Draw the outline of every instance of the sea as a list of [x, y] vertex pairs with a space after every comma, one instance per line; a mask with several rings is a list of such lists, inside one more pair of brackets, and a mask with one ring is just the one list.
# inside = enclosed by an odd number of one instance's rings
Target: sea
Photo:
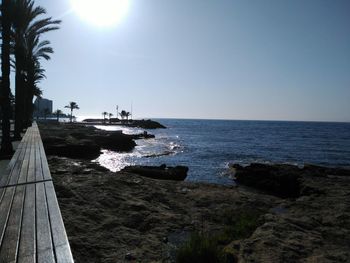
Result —
[[[144, 139], [136, 141], [137, 145], [132, 152], [122, 153], [104, 150], [99, 158], [94, 161], [113, 171], [118, 171], [129, 165], [160, 165], [165, 164], [169, 166], [183, 165], [189, 167], [188, 176], [186, 180], [220, 184], [233, 184], [229, 167], [233, 164], [247, 165], [255, 162], [271, 164], [278, 163], [297, 165], [301, 167], [306, 164], [312, 164], [330, 167], [341, 167], [350, 168], [350, 123], [306, 122], [274, 121], [209, 120], [170, 119], [155, 119], [167, 127], [167, 129], [146, 130], [155, 135], [155, 139]], [[115, 126], [95, 126], [100, 129], [111, 130], [121, 130], [126, 134], [141, 133], [144, 129]]]

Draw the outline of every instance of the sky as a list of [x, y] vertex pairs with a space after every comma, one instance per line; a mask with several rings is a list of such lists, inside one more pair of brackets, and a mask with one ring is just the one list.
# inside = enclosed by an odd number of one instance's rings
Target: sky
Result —
[[49, 15], [62, 20], [61, 29], [42, 36], [50, 41], [55, 51], [50, 61], [43, 63], [47, 77], [40, 85], [46, 98], [54, 100], [54, 109], [61, 109], [68, 113], [64, 107], [70, 101], [76, 101], [81, 108], [75, 115], [100, 115], [104, 111], [116, 114], [116, 105], [130, 112], [132, 104], [134, 118], [192, 118], [215, 119], [280, 120], [322, 121], [350, 121], [350, 1], [346, 0], [139, 0], [129, 0], [128, 12], [119, 23], [109, 27], [97, 26], [81, 18], [72, 7], [72, 0], [35, 0], [37, 4], [45, 7]]

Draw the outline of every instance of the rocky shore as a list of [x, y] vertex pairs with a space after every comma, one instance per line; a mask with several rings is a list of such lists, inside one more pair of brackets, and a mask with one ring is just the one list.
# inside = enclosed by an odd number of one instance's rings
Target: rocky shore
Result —
[[160, 123], [159, 122], [148, 119], [148, 120], [143, 119], [141, 120], [120, 120], [116, 118], [111, 118], [110, 120], [102, 119], [84, 119], [82, 123], [87, 123], [97, 125], [101, 124], [108, 125], [122, 125], [128, 127], [136, 127], [144, 129], [165, 129], [166, 127]]
[[40, 123], [40, 128], [42, 139], [45, 146], [45, 150], [48, 155], [53, 155], [62, 156], [70, 158], [91, 159], [97, 158], [100, 154], [102, 149], [112, 150], [119, 152], [127, 152], [133, 150], [136, 145], [135, 140], [154, 138], [154, 135], [145, 132], [138, 134], [130, 135], [124, 134], [120, 131], [108, 131], [97, 129], [92, 126], [74, 124]]
[[[238, 218], [240, 214], [253, 213], [259, 218], [248, 236], [229, 235], [222, 239], [219, 245], [221, 251], [228, 255], [229, 262], [350, 262], [350, 181], [349, 170], [306, 166], [303, 169], [287, 165], [270, 165], [256, 164], [246, 167], [235, 165], [231, 168], [238, 182], [238, 186], [225, 186], [167, 180], [159, 180], [140, 176], [127, 171], [115, 173], [109, 171], [90, 161], [87, 156], [74, 159], [59, 152], [48, 154], [49, 164], [73, 254], [76, 262], [174, 262], [176, 251], [195, 231], [211, 236], [220, 236], [231, 227], [232, 221], [227, 218]], [[74, 129], [42, 126], [40, 128], [46, 150], [58, 144], [61, 148], [68, 147], [71, 141], [79, 144], [78, 137], [94, 142], [99, 147], [104, 147], [103, 143], [84, 132], [75, 136]], [[66, 138], [57, 144], [52, 137]], [[123, 134], [118, 137], [128, 140]]]

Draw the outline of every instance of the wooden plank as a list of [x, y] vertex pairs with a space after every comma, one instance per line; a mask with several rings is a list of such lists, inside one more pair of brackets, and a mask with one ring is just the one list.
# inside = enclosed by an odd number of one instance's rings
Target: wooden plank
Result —
[[[45, 152], [37, 125], [34, 122], [32, 127], [28, 129], [20, 144], [12, 160], [11, 160], [7, 178], [1, 177], [0, 180], [8, 188], [0, 188], [0, 263], [7, 262], [33, 263], [38, 262], [48, 262], [69, 263], [74, 262], [72, 256], [69, 244], [54, 188], [52, 181], [35, 183], [34, 182], [45, 180], [51, 180], [51, 176], [46, 157]], [[11, 186], [13, 184], [25, 184], [23, 185]]]
[[[12, 184], [22, 184], [27, 182], [27, 178], [28, 172], [29, 163], [31, 148], [30, 150], [31, 145], [33, 142], [33, 137], [29, 135], [27, 147], [25, 149], [25, 153], [22, 162], [21, 172], [20, 170], [18, 181], [14, 181], [16, 177], [16, 175], [14, 174], [12, 175], [13, 181]], [[10, 184], [11, 182], [12, 180], [10, 180]]]
[[43, 172], [43, 176], [44, 180], [48, 180], [52, 179], [48, 164], [45, 152], [41, 138], [39, 133], [39, 138], [40, 138], [39, 142], [41, 158]]
[[[18, 183], [19, 177], [20, 177], [23, 163], [23, 161], [25, 158], [26, 154], [28, 150], [28, 147], [26, 147], [22, 152], [23, 153], [19, 156], [18, 161], [15, 166], [13, 170], [11, 172], [10, 179], [8, 183], [10, 185], [14, 185]], [[30, 143], [29, 140], [28, 143]], [[28, 146], [28, 144], [26, 145]]]
[[31, 146], [30, 150], [30, 154], [28, 170], [27, 182], [34, 182], [35, 180], [35, 144], [34, 142]]
[[18, 263], [36, 263], [36, 231], [35, 202], [35, 184], [26, 185], [23, 214], [22, 224], [22, 228], [18, 253]]
[[[12, 212], [11, 209], [15, 191], [15, 187], [11, 187], [7, 189], [2, 189], [2, 195], [0, 199], [0, 212], [1, 210], [0, 217], [0, 243], [2, 243], [5, 237], [6, 225], [9, 219]], [[24, 147], [19, 156], [18, 155], [18, 160], [15, 165], [10, 174], [15, 176], [14, 177], [10, 176], [9, 178], [9, 182], [6, 183], [17, 183], [16, 181], [18, 177], [22, 170], [22, 164], [21, 160], [24, 156], [25, 152], [25, 148]], [[0, 254], [2, 254], [1, 251]]]
[[51, 236], [51, 232], [47, 206], [45, 190], [45, 186], [44, 183], [37, 183], [36, 186], [36, 230], [37, 236], [36, 234], [37, 242], [37, 258], [38, 262], [55, 262]]
[[43, 179], [42, 166], [40, 152], [39, 142], [36, 143], [35, 152], [35, 180], [38, 181], [42, 181]]
[[[0, 179], [0, 187], [2, 187], [8, 185], [9, 183], [12, 171], [14, 170], [16, 166], [21, 166], [21, 160], [23, 159], [25, 151], [25, 150], [24, 146], [22, 149], [16, 151], [14, 156], [12, 158], [6, 170]], [[23, 142], [26, 144], [27, 144], [27, 142]], [[17, 170], [18, 168], [18, 167], [16, 168]], [[1, 197], [0, 199], [1, 201]]]
[[0, 203], [0, 212], [1, 210], [0, 219], [0, 247], [2, 244], [4, 239], [6, 228], [6, 227], [10, 213], [13, 199], [15, 191], [15, 187], [11, 187], [9, 188], [5, 188], [4, 190], [4, 194], [3, 198]]
[[45, 186], [46, 190], [48, 204], [50, 220], [51, 224], [52, 235], [56, 257], [58, 263], [74, 262], [73, 259], [70, 248], [64, 225], [56, 195], [53, 183], [51, 182], [45, 182]]
[[10, 161], [7, 167], [7, 170], [5, 170], [9, 173], [11, 171], [15, 164], [20, 154], [22, 149], [24, 148], [19, 146], [22, 144], [24, 144], [27, 142], [21, 141], [15, 152]]
[[2, 242], [0, 253], [0, 262], [10, 263], [11, 262], [16, 262], [17, 258], [17, 253], [20, 235], [23, 207], [23, 202], [25, 190], [25, 186], [18, 186], [14, 188], [16, 188], [10, 215], [8, 221], [4, 237], [4, 242]]

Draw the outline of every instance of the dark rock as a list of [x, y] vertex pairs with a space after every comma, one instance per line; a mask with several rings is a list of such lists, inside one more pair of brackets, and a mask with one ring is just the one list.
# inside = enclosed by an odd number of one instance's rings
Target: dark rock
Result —
[[95, 124], [108, 125], [116, 125], [114, 124], [121, 125], [131, 127], [135, 127], [147, 129], [151, 129], [166, 128], [165, 126], [156, 121], [150, 120], [151, 119], [146, 120], [142, 119], [143, 120], [120, 120], [115, 118], [111, 118], [111, 120], [105, 119], [107, 120], [101, 119], [85, 119], [84, 118], [83, 123]]
[[101, 148], [110, 150], [119, 151], [131, 151], [136, 145], [137, 144], [133, 141], [132, 136], [126, 135], [122, 133], [118, 132], [111, 132], [107, 133], [104, 133], [104, 135], [94, 135], [90, 136], [96, 144], [98, 144]]
[[148, 139], [155, 138], [155, 135], [151, 134], [150, 134], [146, 131], [142, 132], [144, 133], [129, 135], [131, 138], [135, 140], [140, 139]]
[[94, 159], [100, 155], [101, 149], [99, 146], [92, 141], [88, 140], [84, 140], [76, 143], [48, 143], [44, 141], [44, 145], [46, 154], [49, 155], [53, 155], [62, 156], [70, 158]]
[[124, 172], [133, 173], [138, 175], [155, 179], [166, 180], [170, 180], [183, 181], [187, 177], [188, 167], [185, 166], [167, 167], [164, 165], [160, 166], [129, 166], [125, 167], [122, 171]]
[[147, 120], [134, 120], [124, 125], [131, 127], [137, 127], [145, 129], [151, 129], [166, 128], [166, 127], [158, 122], [149, 119]]
[[130, 261], [136, 260], [136, 256], [135, 258], [131, 253], [127, 253], [125, 256], [125, 260]]
[[340, 168], [323, 167], [310, 164], [305, 164], [303, 168], [302, 169], [303, 173], [311, 176], [320, 177], [324, 177], [328, 175], [345, 176], [350, 176], [350, 169]]
[[246, 167], [238, 165], [233, 166], [236, 170], [236, 181], [240, 184], [249, 186], [257, 189], [262, 190], [270, 194], [284, 198], [288, 198], [290, 197], [294, 198], [300, 196], [300, 170], [298, 167], [289, 165], [274, 165], [256, 164], [252, 164]]
[[124, 134], [120, 131], [105, 131], [97, 129], [95, 127], [76, 124], [40, 124], [39, 126], [44, 146], [47, 154], [72, 158], [95, 159], [100, 155], [101, 149], [104, 149], [122, 152], [127, 151], [131, 151], [137, 144], [133, 141], [137, 136], [128, 135]]

